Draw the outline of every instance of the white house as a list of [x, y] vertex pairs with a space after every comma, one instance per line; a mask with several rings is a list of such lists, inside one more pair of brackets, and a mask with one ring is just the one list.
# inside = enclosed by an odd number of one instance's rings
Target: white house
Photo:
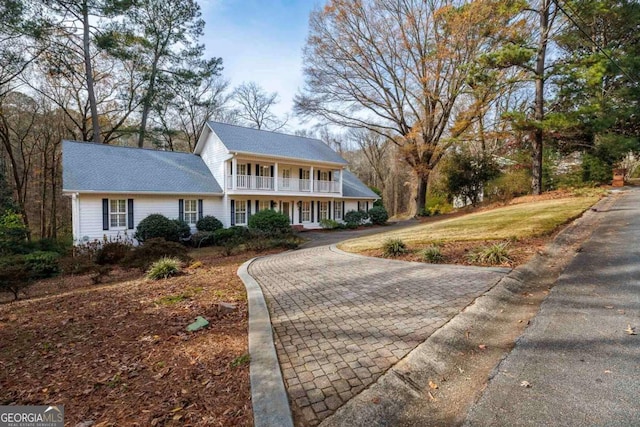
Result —
[[159, 213], [171, 218], [180, 218], [190, 224], [193, 230], [198, 219], [208, 215], [217, 217], [225, 226], [246, 225], [252, 213], [265, 209], [274, 209], [288, 215], [292, 224], [312, 229], [318, 228], [321, 219], [342, 220], [344, 213], [353, 210], [368, 210], [379, 197], [346, 169], [346, 161], [320, 140], [212, 122], [208, 122], [192, 154], [71, 141], [63, 141], [63, 194], [71, 196], [73, 233], [75, 243], [127, 234], [131, 238], [138, 223], [152, 213]]

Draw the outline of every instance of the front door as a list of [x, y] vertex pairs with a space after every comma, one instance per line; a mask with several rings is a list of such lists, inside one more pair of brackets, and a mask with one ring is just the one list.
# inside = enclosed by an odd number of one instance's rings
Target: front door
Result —
[[288, 202], [282, 202], [282, 213], [288, 216], [290, 223], [293, 223], [290, 206], [290, 203]]

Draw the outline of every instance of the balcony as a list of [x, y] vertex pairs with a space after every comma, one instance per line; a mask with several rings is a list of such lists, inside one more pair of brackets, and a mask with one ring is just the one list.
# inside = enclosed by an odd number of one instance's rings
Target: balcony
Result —
[[[277, 180], [277, 189], [279, 192], [292, 193], [324, 193], [341, 194], [340, 182], [331, 181], [303, 179], [285, 178], [279, 177]], [[276, 191], [275, 180], [273, 177], [266, 177], [250, 175], [235, 175], [236, 184], [234, 189], [234, 175], [227, 175], [227, 190], [245, 190]]]

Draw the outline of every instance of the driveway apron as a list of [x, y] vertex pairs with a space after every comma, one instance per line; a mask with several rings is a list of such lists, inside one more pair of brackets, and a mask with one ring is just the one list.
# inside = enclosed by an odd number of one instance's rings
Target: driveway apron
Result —
[[444, 324], [498, 282], [510, 270], [506, 269], [424, 264], [366, 257], [344, 253], [332, 247], [325, 246], [280, 254], [257, 259], [249, 267], [249, 272], [262, 287], [270, 311], [278, 357], [297, 425], [316, 425], [347, 401], [378, 379], [381, 375]]

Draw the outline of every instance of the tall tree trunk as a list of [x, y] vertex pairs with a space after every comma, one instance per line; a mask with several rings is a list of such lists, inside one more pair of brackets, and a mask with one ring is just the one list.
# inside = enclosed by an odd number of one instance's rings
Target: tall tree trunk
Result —
[[426, 195], [428, 187], [428, 175], [426, 176], [423, 175], [418, 177], [417, 193], [415, 198], [416, 210], [416, 215], [420, 214], [426, 207]]
[[155, 95], [155, 83], [158, 70], [157, 70], [159, 58], [160, 57], [156, 54], [153, 61], [150, 75], [149, 84], [148, 88], [145, 95], [143, 103], [143, 108], [140, 127], [138, 143], [138, 147], [142, 148], [144, 144], [144, 140], [146, 135], [146, 128], [149, 114]]
[[532, 193], [538, 196], [542, 191], [543, 142], [544, 133], [542, 127], [542, 123], [544, 119], [544, 98], [545, 66], [546, 52], [550, 27], [549, 19], [552, 0], [542, 0], [539, 13], [540, 21], [540, 36], [536, 58], [535, 79], [535, 113], [536, 129], [534, 133], [532, 152]]
[[94, 81], [91, 61], [90, 44], [90, 31], [87, 0], [85, 0], [82, 5], [83, 23], [83, 43], [85, 71], [86, 77], [88, 95], [91, 113], [93, 134], [93, 141], [97, 143], [101, 143], [101, 133], [97, 108], [97, 103], [94, 88]]

